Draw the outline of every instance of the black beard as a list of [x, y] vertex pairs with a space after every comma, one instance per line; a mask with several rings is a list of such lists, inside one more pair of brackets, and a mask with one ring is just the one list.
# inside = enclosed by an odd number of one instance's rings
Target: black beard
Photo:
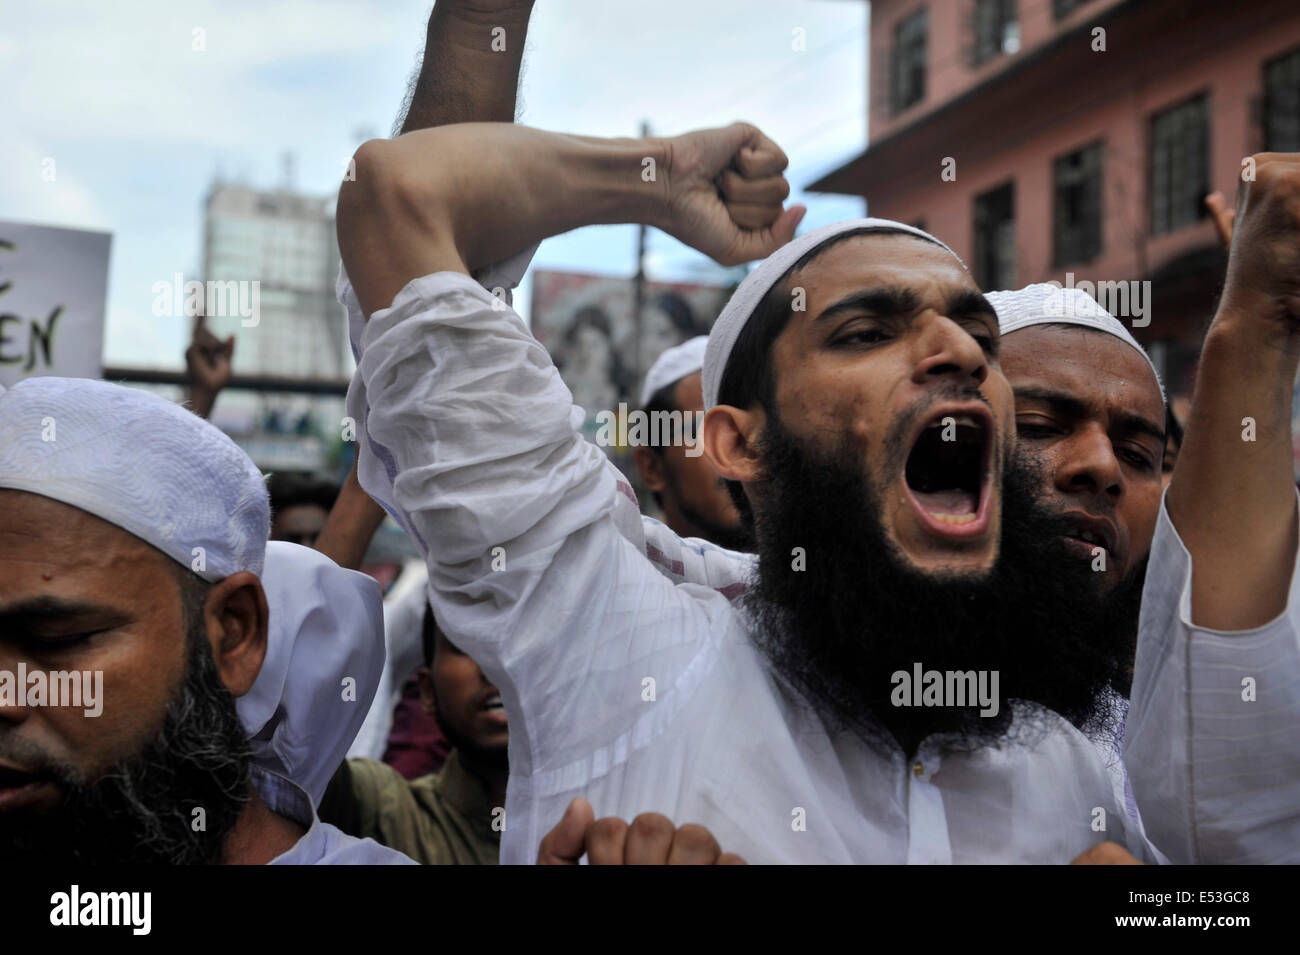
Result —
[[[51, 766], [39, 753], [20, 748], [0, 735], [0, 749], [54, 775], [64, 788], [65, 799], [59, 806], [44, 812], [0, 812], [0, 842], [6, 862], [48, 865], [73, 864], [204, 864], [221, 862], [224, 844], [250, 797], [250, 750], [233, 698], [221, 681], [204, 634], [189, 634], [186, 678], [169, 705], [161, 733], [137, 759], [123, 763], [91, 782], [69, 767]], [[195, 809], [202, 809], [204, 827], [197, 832]]]
[[[772, 415], [762, 442], [765, 478], [754, 504], [759, 560], [758, 579], [745, 598], [755, 643], [768, 659], [775, 676], [792, 687], [832, 732], [853, 731], [871, 745], [891, 750], [896, 743], [909, 753], [927, 736], [945, 733], [948, 748], [973, 750], [1014, 736], [1031, 742], [1051, 719], [1031, 712], [1013, 725], [1011, 699], [1040, 704], [1096, 738], [1107, 737], [1115, 730], [1111, 691], [1127, 692], [1136, 634], [1138, 605], [1145, 565], [1116, 585], [1064, 550], [1060, 518], [1036, 499], [1043, 480], [1036, 462], [1022, 454], [1009, 463], [1004, 479], [1002, 543], [996, 566], [986, 574], [926, 575], [910, 565], [883, 533], [879, 491], [865, 474], [861, 456], [846, 445], [831, 453], [814, 451], [788, 433]], [[999, 714], [982, 717], [978, 707], [902, 707], [891, 704], [895, 671], [911, 673], [918, 662], [926, 670], [999, 671]], [[794, 570], [792, 551], [803, 547], [807, 569]]]

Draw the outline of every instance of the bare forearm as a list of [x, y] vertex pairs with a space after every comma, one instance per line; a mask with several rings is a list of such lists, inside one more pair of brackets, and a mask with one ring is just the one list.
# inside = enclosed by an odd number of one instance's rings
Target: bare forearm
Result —
[[383, 521], [385, 514], [382, 508], [361, 488], [358, 479], [355, 462], [316, 542], [316, 549], [330, 558], [341, 567], [355, 570], [359, 568], [373, 536]]
[[438, 0], [430, 16], [423, 59], [411, 91], [408, 109], [400, 124], [401, 133], [443, 125], [478, 121], [512, 122], [515, 117], [518, 80], [532, 6], [531, 0], [520, 0], [500, 10], [486, 9], [469, 0]]
[[390, 304], [397, 292], [413, 278], [441, 270], [468, 272], [499, 261], [545, 238], [588, 224], [643, 222], [656, 224], [665, 201], [665, 176], [642, 177], [644, 169], [665, 167], [662, 140], [608, 140], [546, 132], [515, 125], [473, 123], [414, 132], [390, 141], [371, 141], [358, 150], [355, 181], [345, 182], [340, 192], [337, 221], [343, 261], [367, 315]]
[[1247, 629], [1270, 621], [1286, 606], [1297, 543], [1291, 426], [1292, 388], [1300, 357], [1298, 336], [1279, 323], [1234, 310], [1229, 305], [1220, 311], [1206, 338], [1199, 369], [1193, 407], [1167, 500], [1171, 518], [1194, 560], [1193, 621], [1201, 626], [1225, 630]]

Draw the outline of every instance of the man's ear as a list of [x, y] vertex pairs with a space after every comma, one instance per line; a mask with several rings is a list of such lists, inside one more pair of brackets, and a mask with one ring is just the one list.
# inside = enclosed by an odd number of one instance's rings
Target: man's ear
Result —
[[250, 689], [258, 676], [266, 654], [268, 629], [268, 608], [265, 593], [257, 576], [245, 570], [212, 584], [205, 606], [204, 621], [213, 657], [223, 683], [233, 696], [240, 697]]
[[702, 442], [704, 453], [714, 468], [723, 478], [747, 484], [761, 479], [762, 461], [757, 448], [758, 439], [765, 425], [765, 413], [759, 406], [750, 411], [727, 405], [719, 405], [709, 410], [704, 419]]
[[662, 455], [658, 454], [651, 448], [643, 445], [639, 445], [634, 449], [633, 457], [643, 484], [650, 493], [659, 493], [663, 491], [667, 484]]
[[437, 717], [436, 697], [433, 690], [431, 671], [427, 666], [420, 666], [417, 670], [417, 683], [423, 711], [427, 716]]

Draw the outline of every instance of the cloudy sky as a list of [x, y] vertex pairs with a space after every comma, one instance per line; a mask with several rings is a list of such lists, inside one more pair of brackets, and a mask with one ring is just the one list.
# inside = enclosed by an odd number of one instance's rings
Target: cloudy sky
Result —
[[[5, 149], [0, 150], [0, 218], [113, 232], [105, 361], [111, 364], [178, 366], [188, 331], [182, 320], [152, 316], [152, 284], [181, 271], [188, 279], [200, 272], [202, 200], [215, 175], [271, 188], [283, 181], [283, 154], [294, 154], [298, 189], [323, 195], [334, 192], [347, 158], [364, 137], [388, 134], [423, 42], [429, 0], [81, 0], [5, 0], [0, 35], [0, 128], [5, 129]], [[792, 199], [811, 206], [805, 228], [861, 213], [860, 200], [800, 194], [801, 188], [861, 149], [865, 142], [868, 3], [859, 0], [538, 0], [531, 25], [521, 90], [521, 122], [543, 128], [610, 136], [634, 135], [642, 119], [664, 134], [743, 119], [756, 123], [781, 144], [791, 158]], [[539, 266], [627, 275], [634, 268], [635, 234], [630, 227], [601, 227], [547, 240], [534, 262]], [[709, 278], [716, 274], [707, 260], [661, 233], [651, 239], [648, 272], [652, 278]], [[42, 162], [55, 160], [55, 181], [42, 180]], [[193, 50], [194, 30], [203, 29], [206, 50]], [[805, 50], [794, 50], [796, 27], [803, 30]]]

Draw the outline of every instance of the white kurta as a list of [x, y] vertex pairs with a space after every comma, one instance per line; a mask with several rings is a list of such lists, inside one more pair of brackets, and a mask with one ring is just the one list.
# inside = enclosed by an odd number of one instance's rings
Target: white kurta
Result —
[[[1032, 710], [1055, 727], [1032, 748], [1010, 743], [971, 754], [945, 751], [929, 739], [911, 762], [899, 750], [885, 758], [850, 736], [828, 733], [768, 671], [746, 635], [746, 621], [734, 605], [753, 560], [696, 540], [680, 540], [660, 523], [640, 519], [627, 481], [575, 430], [582, 419], [548, 357], [513, 312], [464, 275], [440, 273], [413, 281], [362, 330], [356, 300], [343, 276], [339, 287], [364, 351], [348, 400], [362, 437], [361, 482], [410, 532], [429, 560], [432, 599], [440, 622], [501, 689], [511, 722], [511, 775], [501, 861], [527, 862], [574, 795], [586, 796], [598, 814], [629, 818], [647, 810], [710, 827], [724, 847], [754, 862], [1066, 862], [1102, 839], [1119, 842], [1147, 861], [1163, 857], [1124, 810], [1123, 767], [1065, 721], [1028, 704], [1014, 703], [1018, 720]], [[1191, 821], [1169, 811], [1169, 775], [1192, 779], [1194, 749], [1159, 734], [1186, 721], [1184, 689], [1175, 682], [1146, 680], [1143, 650], [1129, 725], [1131, 744], [1159, 752], [1130, 764], [1140, 804], [1161, 815], [1155, 841], [1175, 862], [1297, 859], [1295, 746], [1282, 772], [1293, 788], [1273, 794], [1247, 781], [1246, 789], [1271, 807], [1269, 836], [1236, 855], [1192, 838]], [[1144, 606], [1187, 599], [1185, 576], [1151, 573]], [[1300, 723], [1300, 699], [1293, 696], [1254, 727], [1268, 737]], [[1238, 836], [1251, 832], [1258, 814], [1202, 817], [1198, 825], [1224, 825]], [[1200, 801], [1231, 800], [1243, 787], [1226, 777], [1195, 793]], [[1176, 535], [1162, 510], [1153, 553], [1159, 556]], [[1297, 673], [1295, 630], [1290, 629], [1290, 673]], [[1191, 704], [1213, 712], [1213, 695]], [[1238, 740], [1239, 754], [1261, 751]]]

